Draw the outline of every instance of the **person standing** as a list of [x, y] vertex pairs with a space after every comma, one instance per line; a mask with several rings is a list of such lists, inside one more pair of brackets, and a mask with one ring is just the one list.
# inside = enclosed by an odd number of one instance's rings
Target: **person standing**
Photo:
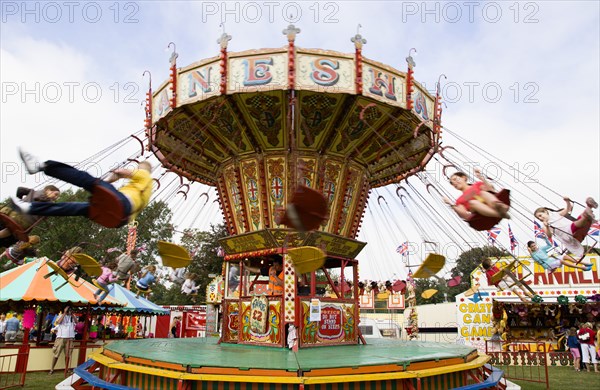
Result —
[[273, 265], [269, 269], [269, 283], [268, 285], [269, 295], [283, 295], [284, 287], [284, 274], [282, 262], [282, 259], [278, 257], [273, 260]]
[[180, 316], [176, 316], [173, 321], [171, 325], [170, 331], [172, 339], [173, 338], [178, 338], [180, 337], [181, 325], [181, 318]]
[[4, 341], [4, 337], [6, 325], [6, 319], [5, 321], [6, 315], [4, 314], [0, 314], [0, 342]]
[[575, 371], [580, 371], [580, 364], [581, 358], [579, 349], [580, 347], [580, 343], [577, 337], [577, 330], [574, 326], [568, 331], [567, 346], [569, 348], [574, 360], [574, 367]]
[[75, 319], [71, 312], [71, 309], [68, 305], [58, 317], [55, 322], [57, 332], [57, 336], [53, 348], [53, 358], [51, 368], [48, 375], [53, 375], [55, 366], [62, 351], [65, 350], [65, 368], [69, 364], [72, 348], [72, 342], [75, 336]]
[[13, 312], [12, 317], [5, 321], [5, 342], [12, 342], [16, 341], [17, 334], [21, 327], [21, 323], [17, 317], [15, 312]]
[[595, 344], [596, 332], [592, 328], [592, 324], [589, 322], [587, 322], [582, 325], [577, 334], [581, 345], [582, 353], [582, 360], [586, 365], [588, 373], [590, 370], [590, 363], [594, 365], [594, 371], [598, 373], [598, 363], [596, 357]]

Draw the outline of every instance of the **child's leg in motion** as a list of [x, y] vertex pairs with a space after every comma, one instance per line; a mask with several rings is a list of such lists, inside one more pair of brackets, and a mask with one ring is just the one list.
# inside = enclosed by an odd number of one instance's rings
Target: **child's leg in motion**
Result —
[[509, 218], [508, 214], [509, 206], [500, 201], [495, 195], [487, 191], [480, 191], [482, 192], [478, 195], [483, 198], [486, 205], [492, 209], [495, 210], [499, 217], [504, 218]]
[[[578, 263], [576, 262], [578, 261], [571, 256], [567, 254], [566, 254], [561, 258], [564, 260], [570, 261], [574, 263]], [[593, 263], [589, 262], [580, 261], [579, 264], [587, 267], [593, 265], [591, 264]]]
[[487, 204], [477, 200], [469, 200], [469, 206], [471, 211], [483, 216], [490, 217], [499, 218], [503, 218], [501, 214], [494, 208], [491, 207]]
[[589, 267], [591, 267], [591, 264], [586, 266], [587, 265], [580, 264], [576, 264], [576, 262], [571, 261], [564, 258], [561, 261], [562, 264], [571, 267], [576, 268], [582, 270], [589, 270]]
[[[468, 220], [471, 216], [471, 214], [464, 206], [460, 205], [457, 205], [452, 208], [455, 211], [458, 216], [464, 220]], [[252, 269], [251, 272], [253, 272]]]
[[593, 209], [598, 207], [598, 204], [590, 197], [586, 199], [586, 207], [582, 214], [573, 222], [571, 230], [573, 235], [577, 240], [581, 242], [586, 236], [591, 226], [596, 220], [593, 211]]

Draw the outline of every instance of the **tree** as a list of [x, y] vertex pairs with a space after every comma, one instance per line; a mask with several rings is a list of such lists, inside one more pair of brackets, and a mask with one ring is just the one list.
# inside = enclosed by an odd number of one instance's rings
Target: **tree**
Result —
[[[446, 301], [445, 298], [449, 291], [445, 280], [439, 280], [436, 278], [431, 278], [427, 279], [415, 279], [415, 290], [417, 305], [430, 304], [442, 303]], [[420, 294], [429, 289], [434, 289], [439, 291], [435, 295], [428, 299], [424, 299]]]
[[220, 245], [219, 240], [220, 239], [228, 236], [225, 226], [221, 225], [211, 225], [210, 231], [200, 231], [193, 229], [188, 229], [184, 231], [181, 241], [181, 244], [189, 251], [192, 256], [192, 262], [187, 268], [187, 273], [192, 273], [196, 275], [195, 281], [199, 288], [197, 297], [188, 296], [180, 292], [181, 285], [174, 283], [160, 289], [153, 290], [153, 299], [157, 304], [168, 305], [183, 305], [204, 302], [206, 287], [213, 278], [208, 275], [218, 275], [222, 273], [223, 259], [217, 255], [217, 250]]
[[457, 286], [450, 289], [448, 294], [452, 301], [456, 295], [465, 291], [471, 287], [471, 283], [470, 276], [473, 270], [480, 265], [482, 260], [489, 257], [495, 258], [509, 255], [509, 253], [493, 246], [485, 246], [483, 247], [470, 249], [460, 254], [456, 261], [456, 266], [451, 271], [452, 277], [461, 276], [461, 283]]

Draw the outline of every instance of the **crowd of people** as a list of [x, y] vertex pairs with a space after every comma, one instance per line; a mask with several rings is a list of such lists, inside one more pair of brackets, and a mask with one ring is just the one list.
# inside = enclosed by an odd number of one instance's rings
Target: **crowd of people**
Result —
[[600, 322], [597, 322], [595, 328], [591, 322], [585, 322], [580, 325], [579, 329], [574, 327], [570, 328], [567, 339], [567, 345], [574, 359], [574, 370], [579, 371], [585, 369], [589, 372], [591, 371], [592, 367], [596, 373], [600, 372], [598, 368], [598, 362], [600, 359]]

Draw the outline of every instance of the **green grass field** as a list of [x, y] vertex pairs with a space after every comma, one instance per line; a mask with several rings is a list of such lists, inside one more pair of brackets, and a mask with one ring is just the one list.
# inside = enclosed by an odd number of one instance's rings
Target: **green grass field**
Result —
[[[557, 390], [592, 390], [600, 389], [600, 373], [589, 372], [575, 372], [572, 367], [548, 367], [550, 385], [550, 389]], [[41, 373], [27, 373], [25, 389], [38, 390], [48, 390], [52, 388], [63, 379], [62, 372], [58, 372], [51, 376], [47, 375], [47, 372]], [[525, 390], [545, 390], [545, 384], [520, 381], [513, 381], [521, 386]]]

